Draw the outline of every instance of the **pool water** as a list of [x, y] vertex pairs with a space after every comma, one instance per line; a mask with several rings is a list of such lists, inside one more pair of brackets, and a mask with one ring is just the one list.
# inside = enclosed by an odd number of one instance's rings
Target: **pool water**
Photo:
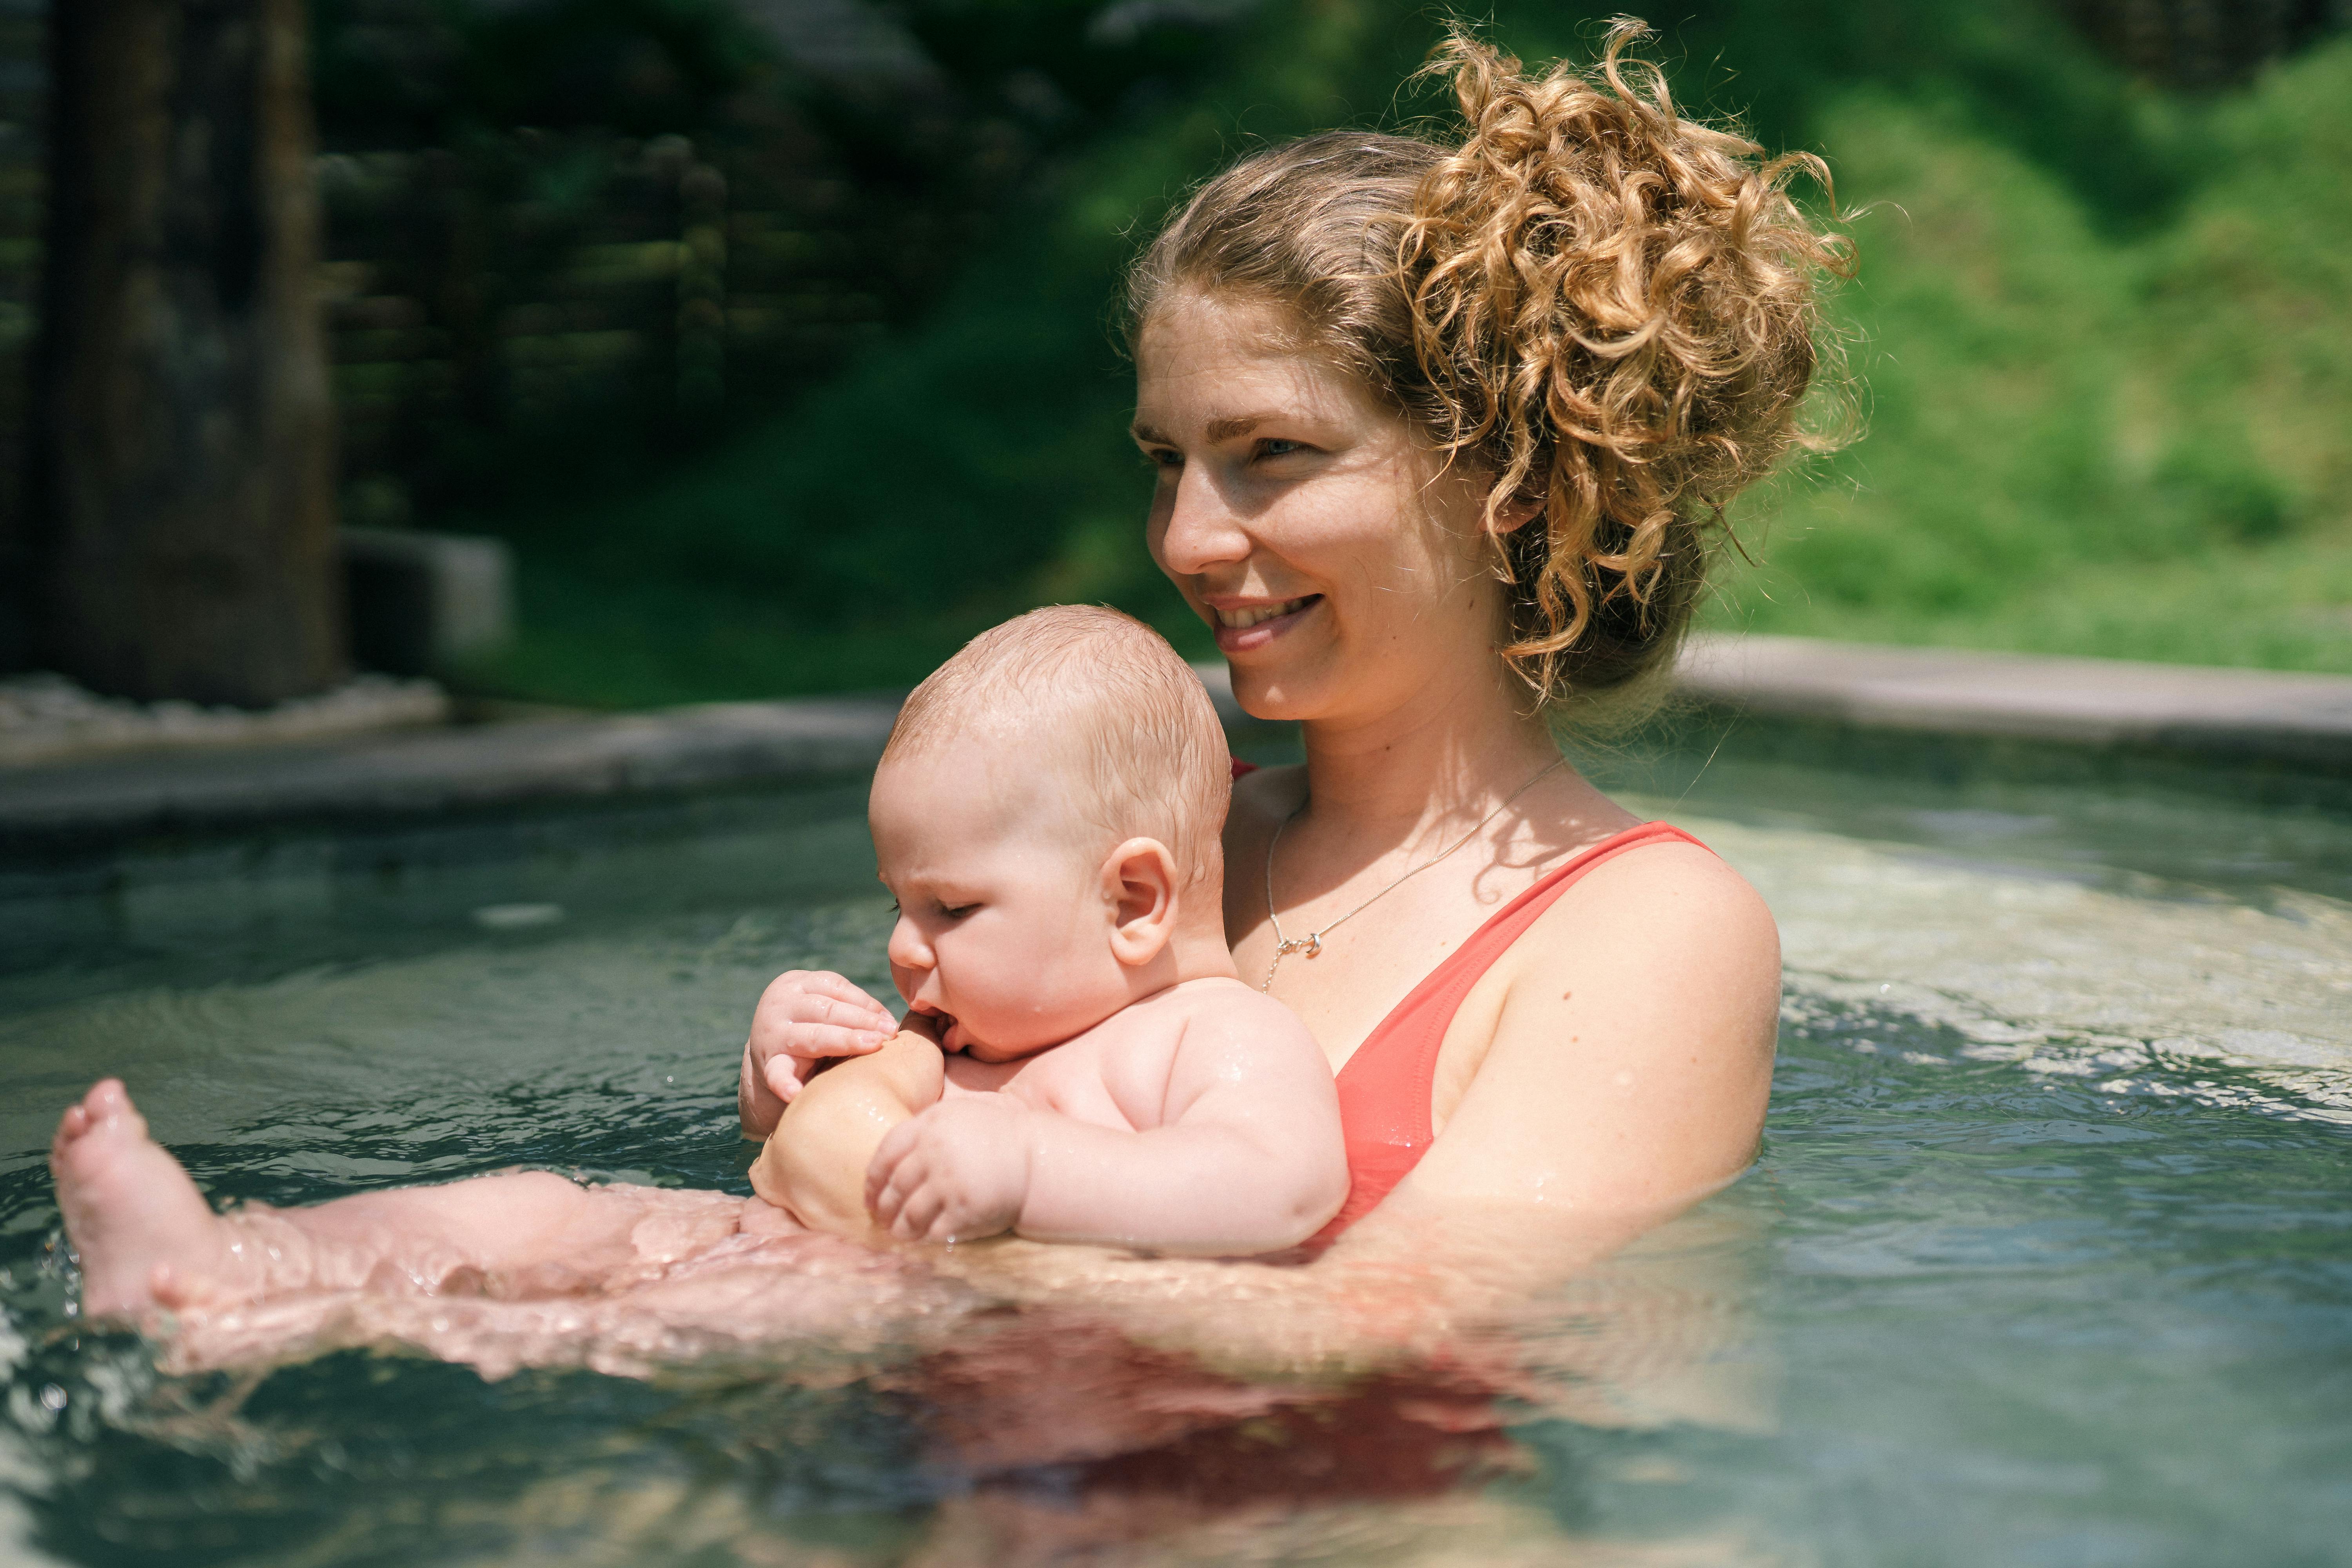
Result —
[[[163, 894], [0, 982], [0, 1562], [160, 1564], [1172, 1563], [2317, 1564], [2352, 1560], [2352, 823], [2315, 811], [2235, 809], [2211, 795], [1900, 781], [1780, 763], [1717, 766], [1636, 805], [1690, 827], [1759, 885], [1783, 923], [1789, 984], [1772, 1112], [1758, 1167], [1727, 1192], [1464, 1349], [1538, 1371], [1502, 1434], [1463, 1433], [1450, 1459], [1423, 1463], [1381, 1435], [1425, 1418], [1412, 1376], [1306, 1390], [1290, 1415], [1250, 1415], [1224, 1436], [1137, 1438], [1157, 1461], [1036, 1441], [1002, 1466], [942, 1459], [940, 1397], [910, 1395], [889, 1343], [779, 1345], [622, 1376], [549, 1366], [488, 1381], [468, 1368], [352, 1349], [265, 1373], [166, 1375], [134, 1338], [79, 1330], [41, 1152], [58, 1110], [96, 1075], [118, 1071], [215, 1198], [293, 1202], [524, 1163], [654, 1184], [745, 1188], [731, 1103], [733, 1058], [760, 985], [782, 967], [834, 966], [878, 987], [888, 910], [873, 886], [852, 790], [740, 802], [677, 839], [576, 831], [388, 874], [285, 858], [153, 879]], [[971, 1341], [1018, 1343], [1023, 1314], [949, 1292], [931, 1304]]]

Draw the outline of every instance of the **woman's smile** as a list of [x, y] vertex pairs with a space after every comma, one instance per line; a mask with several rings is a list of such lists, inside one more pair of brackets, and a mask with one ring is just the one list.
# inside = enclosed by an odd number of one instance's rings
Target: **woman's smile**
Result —
[[1213, 619], [1217, 646], [1228, 657], [1265, 647], [1293, 627], [1323, 603], [1323, 595], [1316, 594], [1281, 600], [1229, 603], [1203, 600]]

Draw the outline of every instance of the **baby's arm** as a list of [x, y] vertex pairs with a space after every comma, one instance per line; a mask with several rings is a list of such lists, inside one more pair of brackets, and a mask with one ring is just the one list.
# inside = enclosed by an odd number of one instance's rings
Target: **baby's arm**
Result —
[[1293, 1014], [1271, 1000], [1239, 994], [1191, 1016], [1173, 1048], [1155, 1124], [1135, 1131], [1103, 1127], [1032, 1108], [1003, 1093], [957, 1097], [884, 1138], [866, 1182], [877, 1220], [908, 1238], [970, 1239], [1009, 1227], [1034, 1240], [1091, 1243], [1210, 1256], [1243, 1256], [1286, 1248], [1312, 1236], [1344, 1202], [1349, 1181], [1332, 1075], [1318, 1046]]
[[876, 1052], [848, 1058], [807, 1081], [792, 1100], [751, 1171], [752, 1185], [761, 1199], [786, 1211], [809, 1228], [850, 1237], [865, 1237], [873, 1226], [865, 1204], [866, 1173], [879, 1142], [895, 1127], [940, 1100], [943, 1082], [943, 1061], [939, 1047], [921, 1033], [900, 1031]]

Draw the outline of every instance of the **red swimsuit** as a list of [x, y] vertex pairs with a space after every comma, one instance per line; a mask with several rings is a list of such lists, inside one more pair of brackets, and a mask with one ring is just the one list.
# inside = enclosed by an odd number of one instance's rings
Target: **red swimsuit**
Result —
[[1339, 1212], [1310, 1245], [1324, 1245], [1378, 1205], [1416, 1165], [1433, 1138], [1432, 1117], [1434, 1067], [1446, 1032], [1472, 987], [1532, 923], [1586, 873], [1619, 855], [1654, 843], [1699, 841], [1665, 823], [1651, 821], [1625, 830], [1578, 854], [1502, 908], [1442, 963], [1377, 1026], [1342, 1067], [1337, 1080], [1352, 1189]]
[[[1339, 1072], [1337, 1081], [1351, 1188], [1342, 1209], [1308, 1245], [1325, 1246], [1381, 1201], [1414, 1168], [1432, 1141], [1433, 1076], [1440, 1047], [1459, 1007], [1474, 985], [1529, 926], [1585, 874], [1620, 854], [1654, 843], [1683, 842], [1704, 847], [1696, 838], [1661, 821], [1631, 827], [1578, 854], [1496, 911], [1379, 1023]], [[1235, 778], [1255, 768], [1235, 761]]]

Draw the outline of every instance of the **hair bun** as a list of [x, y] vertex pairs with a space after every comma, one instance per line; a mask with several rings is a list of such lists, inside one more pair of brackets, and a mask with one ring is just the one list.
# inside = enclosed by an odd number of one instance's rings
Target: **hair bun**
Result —
[[[1502, 570], [1525, 590], [1510, 655], [1539, 691], [1618, 683], [1558, 658], [1605, 629], [1608, 643], [1649, 642], [1679, 634], [1703, 578], [1706, 541], [1729, 498], [1801, 439], [1795, 416], [1818, 364], [1816, 274], [1846, 268], [1844, 240], [1815, 230], [1786, 189], [1800, 173], [1829, 184], [1827, 167], [1809, 153], [1764, 162], [1753, 142], [1680, 117], [1661, 68], [1624, 54], [1648, 29], [1618, 18], [1591, 77], [1559, 63], [1538, 75], [1458, 27], [1435, 51], [1423, 74], [1450, 77], [1466, 135], [1424, 175], [1399, 247], [1418, 365], [1445, 418], [1441, 439], [1451, 453], [1480, 459], [1496, 473], [1486, 518], [1504, 542]], [[1507, 532], [1514, 509], [1540, 521]]]

